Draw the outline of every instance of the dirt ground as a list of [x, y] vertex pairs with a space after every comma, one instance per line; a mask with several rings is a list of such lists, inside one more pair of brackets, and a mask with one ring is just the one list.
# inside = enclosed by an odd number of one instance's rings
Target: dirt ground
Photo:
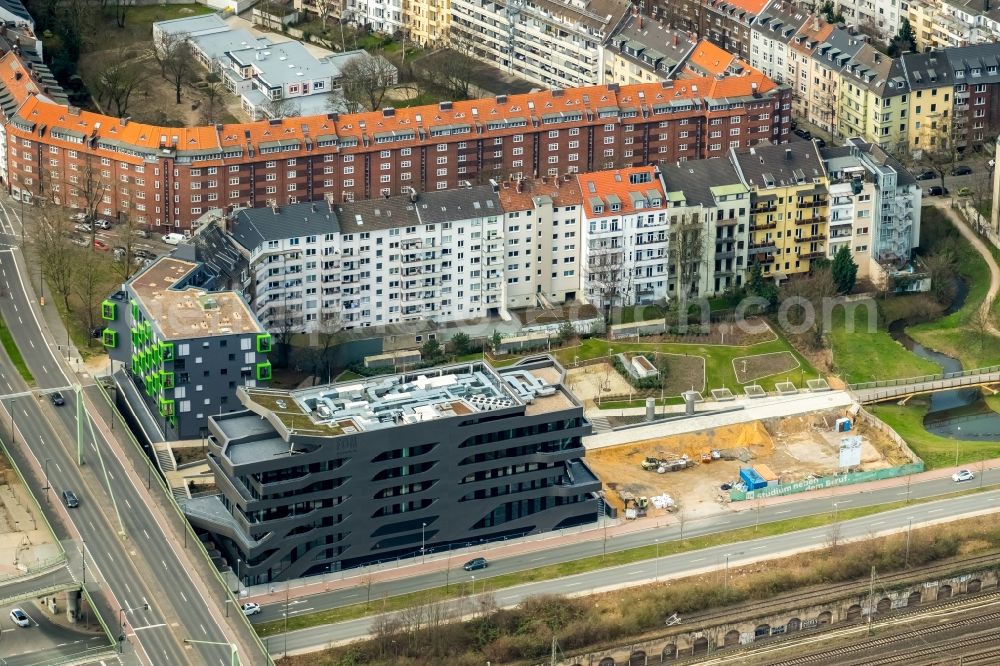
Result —
[[734, 358], [732, 362], [738, 383], [744, 384], [798, 368], [800, 364], [790, 351], [781, 351], [764, 354]]
[[[623, 510], [624, 504], [616, 491], [626, 491], [646, 497], [668, 493], [677, 503], [685, 518], [697, 517], [717, 512], [720, 506], [728, 504], [728, 492], [720, 490], [721, 484], [738, 480], [740, 468], [749, 464], [765, 464], [784, 482], [802, 480], [814, 474], [829, 475], [838, 471], [840, 438], [845, 435], [833, 431], [835, 420], [842, 415], [836, 409], [828, 412], [739, 424], [679, 435], [638, 441], [618, 446], [587, 450], [586, 462], [602, 481], [608, 503]], [[886, 468], [908, 462], [896, 458], [895, 447], [883, 433], [861, 426], [850, 434], [862, 436], [862, 470]], [[700, 461], [702, 452], [720, 449], [724, 459], [695, 465], [681, 471], [661, 474], [641, 469], [641, 463], [646, 456], [661, 458], [686, 454], [693, 460]], [[663, 516], [666, 512], [650, 508], [649, 517]]]
[[587, 406], [593, 405], [599, 396], [603, 397], [628, 395], [630, 391], [636, 391], [608, 362], [569, 369], [567, 373], [567, 385], [574, 394]]

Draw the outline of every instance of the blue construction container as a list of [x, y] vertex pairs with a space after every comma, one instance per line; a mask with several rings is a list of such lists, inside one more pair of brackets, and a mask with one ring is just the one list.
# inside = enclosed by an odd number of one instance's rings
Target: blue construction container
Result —
[[764, 488], [767, 486], [767, 481], [762, 477], [752, 468], [741, 468], [739, 473], [741, 481], [742, 481], [748, 491]]

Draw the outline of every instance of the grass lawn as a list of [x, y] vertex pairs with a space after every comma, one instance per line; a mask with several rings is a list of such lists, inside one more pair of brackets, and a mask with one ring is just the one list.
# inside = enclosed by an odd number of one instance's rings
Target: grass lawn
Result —
[[345, 370], [345, 371], [339, 374], [334, 380], [335, 382], [339, 382], [359, 379], [363, 379], [365, 378], [361, 375], [349, 370]]
[[875, 379], [902, 378], [938, 373], [942, 370], [937, 364], [922, 358], [909, 351], [891, 337], [888, 332], [879, 326], [873, 331], [869, 331], [868, 321], [870, 316], [867, 307], [858, 307], [853, 312], [854, 331], [849, 331], [845, 325], [846, 309], [838, 307], [833, 313], [831, 330], [829, 336], [838, 373], [845, 382], [866, 382]]
[[[605, 556], [598, 555], [508, 574], [483, 577], [492, 591], [538, 581], [549, 580], [652, 559], [665, 556], [822, 526], [904, 507], [906, 503], [901, 501], [892, 503], [842, 510], [836, 515], [832, 511], [805, 517], [762, 523], [756, 528], [749, 527], [680, 540], [610, 552]], [[393, 611], [462, 596], [469, 590], [459, 582], [445, 588], [439, 587], [423, 591], [379, 599], [373, 598], [370, 603], [362, 603], [288, 618], [286, 627], [289, 631], [350, 620], [385, 611]], [[281, 634], [285, 627], [284, 621], [275, 621], [255, 626], [257, 633], [263, 637]], [[910, 501], [911, 505], [942, 498], [936, 497]], [[979, 490], [970, 489], [954, 494], [959, 495]], [[364, 583], [358, 589], [364, 594]]]
[[27, 366], [22, 356], [20, 351], [12, 337], [10, 330], [6, 325], [1, 315], [0, 318], [0, 343], [24, 380], [29, 384], [34, 384], [34, 378]]
[[115, 46], [152, 41], [152, 24], [161, 21], [212, 13], [214, 9], [205, 5], [197, 4], [151, 4], [141, 6], [133, 5], [129, 7], [124, 28], [118, 28], [115, 21], [114, 8], [110, 5], [103, 10], [102, 22], [105, 32], [102, 39], [95, 45], [97, 49], [109, 48], [109, 43]]
[[[956, 441], [958, 443], [959, 463], [973, 465], [981, 460], [1000, 457], [1000, 442], [968, 441], [945, 438], [928, 432], [923, 428], [923, 421], [927, 408], [926, 403], [911, 402], [904, 406], [894, 405], [873, 405], [871, 411], [895, 430], [924, 462], [928, 469], [955, 466]], [[996, 401], [995, 396], [990, 406], [996, 409], [1000, 406], [1000, 401]]]
[[[787, 378], [797, 385], [804, 384], [804, 380], [817, 377], [817, 371], [779, 335], [778, 339], [744, 347], [674, 343], [630, 343], [592, 338], [581, 341], [581, 345], [557, 350], [554, 354], [565, 367], [571, 367], [576, 357], [579, 361], [608, 356], [609, 346], [616, 352], [648, 352], [655, 351], [672, 354], [700, 356], [706, 359], [706, 392], [718, 388], [728, 388], [735, 393], [741, 393], [742, 386], [737, 380], [732, 363], [733, 358], [789, 350], [799, 363], [801, 367], [787, 374]], [[786, 374], [761, 380], [761, 385], [767, 390], [773, 390], [774, 382], [785, 381]]]

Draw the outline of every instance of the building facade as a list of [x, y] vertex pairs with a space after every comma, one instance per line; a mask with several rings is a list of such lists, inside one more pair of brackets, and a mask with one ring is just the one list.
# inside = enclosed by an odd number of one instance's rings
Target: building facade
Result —
[[654, 82], [673, 78], [678, 68], [686, 59], [696, 44], [686, 32], [667, 27], [634, 11], [603, 47], [604, 76], [603, 83], [615, 83], [623, 85]]
[[752, 200], [748, 264], [761, 263], [764, 275], [781, 279], [809, 271], [812, 260], [827, 257], [829, 188], [828, 179], [816, 145], [812, 142], [795, 142], [782, 146], [778, 145], [762, 146], [731, 156], [745, 186], [752, 191]]
[[0, 67], [0, 85], [14, 96], [14, 107], [4, 127], [9, 192], [48, 199], [64, 207], [83, 208], [81, 193], [88, 180], [111, 184], [97, 212], [108, 219], [130, 214], [141, 225], [157, 231], [186, 230], [210, 208], [232, 209], [323, 200], [330, 196], [340, 202], [455, 188], [461, 181], [561, 175], [664, 160], [683, 161], [725, 155], [727, 141], [712, 141], [710, 127], [720, 123], [739, 130], [727, 139], [745, 147], [764, 141], [785, 141], [790, 122], [790, 91], [759, 74], [624, 86], [612, 85], [549, 91], [365, 113], [316, 115], [240, 124], [181, 128], [157, 127], [93, 113], [52, 101], [40, 91], [24, 87], [22, 80], [33, 80], [33, 73], [11, 54], [5, 55], [7, 65]]
[[991, 0], [908, 0], [906, 12], [916, 38], [916, 50], [921, 51], [935, 49], [981, 44], [1000, 40], [1000, 8]]
[[451, 0], [403, 0], [403, 14], [405, 35], [408, 40], [424, 48], [435, 48], [445, 46], [449, 43], [449, 38], [452, 12], [451, 5]]
[[211, 418], [208, 460], [221, 494], [184, 501], [185, 514], [198, 529], [207, 531], [232, 565], [239, 558], [245, 584], [259, 584], [349, 568], [369, 562], [417, 555], [463, 545], [542, 532], [594, 522], [597, 518], [600, 482], [585, 464], [582, 438], [592, 431], [579, 402], [563, 385], [564, 370], [552, 360], [495, 370], [480, 362], [294, 391], [240, 390], [246, 411]]
[[[161, 258], [126, 282], [121, 289], [103, 302], [101, 308], [104, 325], [102, 341], [111, 359], [123, 363], [135, 388], [128, 393], [139, 396], [154, 417], [164, 439], [192, 439], [204, 435], [208, 416], [241, 409], [235, 395], [238, 388], [265, 386], [272, 376], [268, 357], [272, 340], [237, 292], [212, 290], [213, 275], [196, 262], [168, 256]], [[130, 400], [134, 409], [141, 408], [137, 400]]]
[[452, 0], [451, 40], [453, 45], [460, 45], [465, 53], [531, 81], [547, 87], [566, 88], [593, 85], [601, 81], [605, 70], [602, 47], [627, 16], [631, 6], [628, 0], [570, 0], [564, 3], [545, 0]]
[[237, 211], [228, 224], [229, 234], [250, 265], [244, 290], [256, 315], [268, 329], [310, 333], [325, 326], [350, 329], [426, 320], [440, 322], [499, 316], [505, 304], [504, 216], [495, 187], [488, 185], [346, 203], [303, 203]]

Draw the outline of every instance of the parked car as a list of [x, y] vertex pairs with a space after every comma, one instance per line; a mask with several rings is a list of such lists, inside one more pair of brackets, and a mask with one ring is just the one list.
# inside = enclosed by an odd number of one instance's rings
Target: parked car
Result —
[[112, 228], [112, 224], [109, 220], [103, 219], [97, 219], [94, 224], [97, 228], [104, 230], [108, 230]]
[[937, 186], [932, 186], [927, 189], [927, 196], [941, 196], [948, 195], [949, 191], [947, 187]]
[[10, 613], [10, 617], [12, 620], [18, 627], [27, 628], [31, 626], [31, 621], [28, 615], [24, 611], [19, 608], [13, 608]]
[[953, 474], [952, 477], [953, 481], [958, 482], [972, 481], [975, 478], [974, 473], [967, 469], [963, 469]]
[[811, 139], [811, 133], [807, 130], [802, 129], [797, 127], [794, 131], [793, 129], [794, 134], [800, 137], [800, 138], [808, 140]]
[[64, 396], [59, 391], [55, 391], [49, 394], [50, 400], [54, 406], [64, 406], [65, 402]]
[[169, 245], [177, 245], [186, 240], [186, 236], [181, 233], [169, 233], [162, 236], [162, 241]]
[[966, 165], [958, 165], [953, 168], [951, 172], [951, 176], [959, 176], [972, 174], [973, 172], [972, 168]]
[[109, 251], [109, 245], [105, 242], [99, 239], [94, 239], [94, 248], [101, 251]]
[[81, 247], [86, 247], [90, 244], [87, 238], [74, 237], [70, 239], [72, 243]]
[[472, 571], [487, 568], [488, 564], [487, 559], [480, 557], [471, 560], [465, 563], [463, 567], [465, 571]]
[[70, 215], [70, 220], [74, 222], [85, 222], [87, 218], [87, 214], [83, 212], [78, 212]]
[[62, 498], [64, 503], [67, 508], [79, 508], [79, 500], [73, 491], [69, 490], [62, 491]]
[[973, 192], [972, 188], [968, 187], [963, 187], [958, 190], [957, 195], [962, 197], [967, 196], [972, 196]]
[[263, 610], [259, 604], [252, 602], [247, 602], [242, 605], [242, 609], [245, 615], [249, 616], [258, 614]]
[[74, 230], [85, 233], [91, 233], [92, 229], [91, 225], [86, 223], [78, 223], [74, 225]]
[[144, 238], [147, 239], [151, 237], [149, 231], [142, 229], [135, 229], [135, 235], [140, 238]]
[[817, 147], [821, 149], [826, 147], [826, 143], [824, 139], [820, 138], [815, 138], [813, 140]]
[[132, 254], [136, 257], [140, 259], [152, 259], [156, 257], [156, 254], [146, 249], [142, 248], [137, 248], [133, 250]]
[[916, 180], [930, 180], [936, 178], [938, 173], [933, 170], [928, 169], [923, 171], [916, 175]]

